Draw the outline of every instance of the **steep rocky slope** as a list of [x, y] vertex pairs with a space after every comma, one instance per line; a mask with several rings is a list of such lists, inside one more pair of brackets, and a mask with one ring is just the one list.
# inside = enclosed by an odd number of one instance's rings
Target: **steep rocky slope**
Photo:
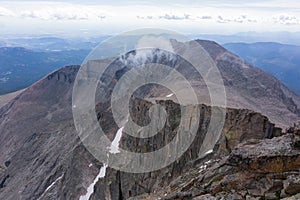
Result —
[[1, 107], [8, 103], [9, 102], [22, 92], [25, 90], [20, 90], [18, 91], [4, 95], [0, 95], [0, 107]]
[[162, 199], [166, 200], [185, 199], [201, 200], [208, 199], [277, 199], [295, 196], [295, 200], [299, 197], [300, 189], [299, 171], [300, 165], [300, 147], [299, 149], [300, 136], [290, 133], [285, 135], [271, 139], [259, 140], [251, 140], [238, 145], [229, 156], [221, 159], [212, 158], [201, 164], [195, 164], [194, 168], [183, 173], [164, 187], [155, 190], [153, 194], [143, 194], [131, 199]]
[[[18, 121], [2, 122], [1, 127], [1, 148], [1, 161], [3, 168], [1, 175], [1, 188], [0, 197], [8, 199], [77, 199], [84, 194], [87, 187], [93, 180], [102, 164], [96, 161], [82, 145], [77, 135], [70, 112], [70, 90], [58, 85], [72, 84], [70, 82], [74, 77], [70, 75], [77, 71], [78, 67], [67, 67], [60, 71], [50, 75], [44, 80], [34, 85], [5, 107], [2, 111], [7, 108], [6, 112], [1, 113], [1, 117], [6, 119], [13, 115]], [[206, 126], [210, 116], [210, 108], [202, 104], [203, 112], [203, 125], [193, 145], [179, 162], [161, 171], [151, 174], [148, 187], [138, 188], [137, 183], [143, 182], [150, 174], [138, 175], [123, 173], [108, 169], [104, 180], [110, 182], [118, 177], [123, 177], [122, 180], [117, 178], [115, 185], [105, 183], [105, 187], [116, 188], [119, 195], [119, 186], [129, 193], [122, 194], [124, 198], [147, 191], [152, 191], [154, 187], [153, 183], [162, 184], [158, 177], [165, 173], [170, 174], [165, 177], [165, 184], [181, 173], [187, 162], [197, 159], [199, 145], [207, 127]], [[247, 138], [264, 138], [268, 132], [269, 127], [273, 127], [266, 117], [252, 111], [228, 109], [228, 126], [235, 122], [235, 126], [231, 131], [240, 130], [240, 135], [235, 135], [236, 138], [231, 141], [234, 145], [228, 144], [226, 148], [233, 148], [235, 144]], [[136, 119], [149, 107], [143, 105], [152, 104], [143, 100], [135, 100], [135, 105], [141, 109], [141, 113], [136, 113]], [[173, 113], [178, 113], [180, 106], [170, 101], [162, 101], [161, 104], [165, 105]], [[45, 84], [49, 85], [53, 84], [57, 86], [43, 94], [42, 105], [39, 101], [42, 92], [38, 89]], [[170, 138], [177, 132], [166, 126], [163, 137]], [[129, 140], [124, 137], [121, 141], [125, 141], [130, 149], [135, 150]], [[168, 141], [157, 138], [151, 142], [159, 142], [163, 144]], [[252, 121], [248, 126], [243, 126], [243, 120]], [[171, 115], [174, 117], [169, 121], [176, 122], [179, 115]], [[110, 134], [115, 134], [116, 127], [110, 127]], [[228, 149], [220, 147], [220, 151], [227, 154]], [[93, 195], [103, 195], [103, 189], [100, 193], [96, 191]], [[53, 97], [58, 97], [53, 106]], [[49, 116], [49, 107], [54, 109]], [[224, 132], [224, 137], [231, 134]], [[169, 126], [177, 126], [172, 122]], [[138, 147], [144, 147], [141, 142]], [[14, 115], [10, 110], [15, 110]], [[36, 116], [37, 112], [42, 116]], [[16, 134], [10, 134], [12, 130]], [[117, 192], [112, 190], [113, 195]], [[239, 115], [241, 119], [237, 120]]]
[[278, 125], [284, 126], [285, 125], [291, 126], [294, 121], [299, 120], [300, 108], [299, 110], [300, 101], [299, 96], [291, 91], [277, 79], [257, 68], [250, 65], [234, 54], [226, 50], [216, 43], [207, 41], [198, 41], [209, 53], [216, 63], [222, 75], [226, 89], [227, 101], [229, 107], [246, 108], [259, 112], [260, 112], [269, 117], [272, 122]]
[[299, 46], [284, 44], [269, 42], [260, 42], [258, 43], [232, 43], [224, 44], [223, 46], [231, 51], [235, 53], [253, 65], [258, 67], [263, 70], [273, 75], [281, 81], [298, 94], [300, 94], [299, 82], [300, 71], [297, 69], [300, 64], [300, 60], [299, 56], [300, 52], [300, 48]]
[[[289, 89], [278, 80], [272, 76], [257, 68], [252, 66], [234, 54], [228, 51], [217, 43], [203, 40], [195, 40], [210, 56], [214, 62], [220, 73], [225, 86], [227, 106], [233, 108], [244, 108], [258, 112], [268, 117], [270, 121], [281, 127], [286, 128], [292, 125], [294, 121], [299, 120], [300, 114], [300, 97]], [[153, 50], [150, 56], [146, 57], [142, 56], [150, 52], [129, 52], [126, 56], [129, 61], [124, 63], [123, 59], [116, 59], [105, 73], [105, 86], [101, 95], [108, 98], [111, 94], [110, 93], [122, 75], [139, 65], [154, 63], [168, 66], [175, 69], [188, 80], [195, 92], [200, 102], [210, 106], [211, 103], [210, 94], [204, 79], [203, 75], [207, 76], [210, 73], [204, 74], [200, 74], [191, 63], [180, 57], [164, 51]], [[172, 41], [172, 47], [175, 52], [181, 52], [181, 54], [187, 54], [189, 58], [200, 57], [195, 50], [195, 42], [180, 43], [176, 41]], [[149, 98], [164, 99], [171, 91], [161, 87], [145, 88], [140, 94], [136, 94], [141, 98]], [[179, 80], [173, 80], [173, 84], [177, 91], [187, 90], [182, 87], [183, 83]], [[176, 102], [176, 95], [169, 98]], [[135, 61], [129, 60], [133, 58]], [[97, 100], [101, 101], [101, 97]], [[92, 74], [87, 75], [92, 77]], [[162, 69], [161, 73], [164, 73]]]
[[[1, 177], [1, 186], [0, 199], [65, 199], [73, 199], [77, 198], [79, 192], [81, 183], [92, 179], [92, 174], [88, 174], [82, 178], [81, 169], [88, 168], [88, 163], [83, 162], [86, 158], [90, 163], [92, 159], [81, 145], [74, 128], [71, 107], [71, 103], [72, 83], [78, 70], [78, 66], [70, 66], [52, 74], [27, 89], [15, 99], [1, 109], [1, 121], [0, 126], [1, 133], [0, 162], [5, 170]], [[76, 174], [71, 181], [66, 177], [72, 177], [74, 172]], [[94, 173], [98, 170], [94, 166]], [[86, 173], [92, 173], [92, 170]]]
[[[0, 109], [0, 199], [79, 199], [81, 195], [86, 194], [88, 188], [94, 180], [103, 164], [96, 160], [83, 146], [76, 132], [72, 116], [72, 92], [75, 76], [80, 66], [69, 66], [51, 74], [27, 89], [10, 102]], [[262, 139], [281, 135], [281, 130], [276, 128], [265, 115], [273, 117], [273, 121], [280, 121], [287, 126], [292, 120], [298, 118], [299, 97], [288, 90], [279, 82], [275, 79], [250, 66], [246, 68], [231, 54], [212, 42], [200, 41], [216, 61], [225, 80], [225, 84], [229, 94], [233, 94], [237, 96], [227, 96], [234, 102], [245, 102], [232, 107], [241, 107], [240, 109], [234, 108], [228, 108], [224, 128], [220, 138], [212, 153], [203, 159], [198, 158], [199, 149], [207, 130], [207, 125], [210, 120], [211, 107], [203, 104], [196, 105], [201, 109], [201, 119], [195, 140], [190, 147], [178, 161], [159, 171], [142, 174], [133, 174], [121, 172], [107, 168], [105, 177], [95, 183], [94, 191], [91, 195], [91, 199], [125, 199], [146, 193], [155, 196], [160, 188], [164, 188], [168, 195], [177, 190], [168, 190], [167, 187], [181, 176], [190, 174], [210, 158], [215, 159], [221, 159], [229, 154], [234, 155], [235, 147], [242, 142], [246, 142], [250, 139]], [[176, 128], [180, 114], [180, 107], [175, 99], [166, 100], [159, 98], [156, 103], [162, 105], [169, 112], [168, 121], [160, 134], [148, 140], [134, 140], [128, 136], [124, 135], [120, 142], [121, 147], [136, 151], [154, 150], [167, 143], [176, 135]], [[113, 139], [119, 127], [114, 124], [111, 119], [111, 109], [107, 100], [97, 104], [99, 122], [106, 128], [108, 136]], [[134, 119], [146, 123], [148, 119], [145, 115], [153, 103], [148, 96], [144, 95], [145, 99], [132, 98], [131, 112]], [[249, 105], [258, 105], [263, 102], [263, 114], [247, 109]], [[112, 80], [116, 80], [120, 75], [117, 71], [125, 67], [116, 65], [112, 75]], [[154, 96], [165, 95], [166, 90], [150, 90]], [[291, 151], [287, 151], [287, 157], [298, 155], [298, 151], [290, 147]], [[288, 137], [284, 135], [283, 144], [289, 146], [290, 141]], [[228, 159], [228, 162], [241, 162], [241, 167], [244, 163], [235, 159]], [[232, 73], [237, 70], [236, 74], [245, 74], [240, 76], [233, 76]], [[183, 179], [183, 185], [193, 179]], [[242, 85], [243, 81], [247, 81], [248, 85]], [[260, 91], [256, 93], [251, 97], [253, 91]], [[175, 184], [179, 191], [181, 186]], [[229, 174], [234, 172], [230, 171], [224, 171]], [[280, 113], [279, 119], [275, 117]], [[255, 76], [249, 76], [253, 72]], [[266, 146], [272, 145], [266, 142]], [[181, 66], [179, 61], [177, 67]], [[207, 193], [215, 195], [209, 191]]]

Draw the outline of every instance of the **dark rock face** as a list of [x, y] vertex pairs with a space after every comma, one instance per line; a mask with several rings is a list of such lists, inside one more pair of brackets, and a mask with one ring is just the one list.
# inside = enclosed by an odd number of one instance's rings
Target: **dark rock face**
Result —
[[[198, 105], [201, 112], [201, 118], [196, 138], [190, 147], [179, 160], [162, 170], [143, 174], [131, 174], [121, 172], [108, 168], [105, 178], [99, 180], [95, 186], [95, 190], [90, 199], [156, 199], [160, 197], [179, 199], [201, 198], [205, 195], [212, 198], [225, 196], [231, 199], [243, 198], [247, 196], [267, 197], [290, 196], [298, 191], [298, 172], [293, 170], [298, 166], [298, 154], [300, 143], [296, 136], [285, 135], [277, 139], [257, 141], [263, 139], [281, 135], [281, 130], [276, 128], [265, 115], [272, 116], [272, 122], [281, 122], [286, 126], [298, 116], [299, 97], [294, 95], [275, 79], [250, 66], [246, 69], [238, 58], [219, 47], [216, 43], [199, 41], [208, 51], [215, 60], [224, 77], [232, 107], [238, 107], [242, 109], [227, 108], [225, 125], [220, 138], [212, 153], [203, 158], [198, 158], [199, 149], [207, 130], [207, 126], [210, 120], [211, 108], [203, 104]], [[10, 102], [0, 109], [0, 199], [29, 199], [77, 199], [86, 192], [87, 187], [92, 183], [102, 165], [85, 149], [77, 135], [73, 121], [71, 104], [73, 84], [79, 66], [69, 66], [51, 74], [27, 89]], [[121, 147], [134, 151], [144, 151], [153, 150], [168, 143], [176, 134], [176, 127], [180, 118], [180, 108], [176, 101], [159, 99], [158, 103], [171, 113], [168, 118], [168, 123], [164, 127], [162, 132], [149, 140], [134, 140], [125, 134], [121, 141]], [[168, 91], [147, 89], [146, 100], [136, 98], [132, 101], [131, 114], [136, 121], [142, 124], [148, 122], [147, 113], [152, 104], [147, 98], [152, 97], [166, 96]], [[99, 123], [104, 126], [109, 138], [113, 139], [118, 129], [109, 114], [111, 107], [105, 96], [97, 106]], [[113, 80], [120, 78], [123, 66], [118, 66], [111, 76]], [[175, 67], [185, 69], [178, 63], [173, 63]], [[268, 189], [261, 190], [255, 185], [259, 183], [261, 187]], [[261, 105], [263, 113], [256, 112]], [[237, 193], [230, 190], [239, 190], [243, 192]], [[233, 76], [233, 72], [242, 76]], [[252, 111], [244, 108], [256, 108]], [[256, 147], [265, 154], [256, 151]], [[269, 149], [273, 145], [276, 150]], [[244, 144], [235, 149], [240, 143]], [[195, 87], [202, 85], [197, 83]], [[280, 145], [274, 145], [278, 141]]]
[[242, 148], [238, 148], [234, 150], [229, 157], [228, 162], [242, 169], [252, 170], [263, 173], [274, 173], [290, 171], [297, 171], [300, 166], [300, 160], [298, 149], [295, 149], [294, 144], [299, 141], [299, 137], [292, 135], [288, 136], [275, 138], [271, 140], [259, 141], [253, 141], [253, 145], [251, 140], [248, 144], [244, 144]]
[[[155, 172], [140, 174], [133, 174], [116, 171], [112, 169], [107, 169], [107, 173], [104, 179], [102, 179], [97, 183], [95, 192], [92, 199], [125, 199], [145, 193], [151, 194], [156, 190], [161, 187], [169, 185], [175, 178], [179, 177], [193, 169], [196, 163], [203, 163], [203, 160], [198, 160], [198, 154], [205, 135], [206, 135], [211, 115], [211, 108], [204, 105], [198, 105], [201, 110], [201, 117], [198, 131], [194, 141], [189, 148], [178, 161], [165, 168]], [[227, 155], [240, 143], [253, 139], [263, 139], [268, 137], [272, 137], [277, 130], [268, 120], [268, 118], [252, 111], [247, 110], [227, 109], [227, 115], [224, 128], [219, 141], [214, 150], [214, 153], [209, 156], [216, 159]], [[147, 152], [156, 150], [169, 143], [176, 134], [176, 128], [180, 120], [180, 105], [169, 100], [165, 101], [161, 101], [157, 102], [164, 107], [168, 114], [167, 124], [159, 134], [149, 140], [133, 139], [129, 136], [123, 133], [121, 144], [120, 146], [133, 152]], [[148, 111], [152, 103], [138, 99], [133, 100], [133, 119], [142, 123], [146, 121], [145, 115]], [[106, 110], [103, 115], [106, 116], [105, 112], [109, 113], [111, 110]], [[286, 144], [286, 140], [281, 143]]]
[[[299, 183], [300, 153], [299, 149], [293, 148], [293, 143], [300, 140], [300, 137], [291, 134], [287, 134], [277, 138], [261, 140], [254, 140], [241, 144], [233, 150], [230, 155], [220, 160], [216, 159], [210, 160], [201, 165], [197, 165], [187, 172], [182, 174], [163, 188], [158, 189], [155, 191], [156, 198], [167, 199], [191, 199], [195, 200], [206, 199], [262, 199], [277, 199], [291, 196], [300, 193]], [[147, 196], [147, 199], [154, 199], [151, 195], [142, 195], [134, 199], [143, 199]]]

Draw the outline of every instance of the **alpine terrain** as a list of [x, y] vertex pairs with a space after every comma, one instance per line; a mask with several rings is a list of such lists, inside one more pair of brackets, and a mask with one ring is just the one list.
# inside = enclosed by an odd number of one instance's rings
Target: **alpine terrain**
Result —
[[[97, 160], [86, 148], [79, 137], [73, 119], [72, 93], [75, 79], [80, 67], [76, 65], [65, 67], [48, 75], [23, 91], [0, 108], [0, 199], [7, 200], [58, 199], [65, 200], [79, 200], [163, 199], [191, 199], [195, 200], [208, 199], [300, 199], [300, 126], [297, 122], [300, 118], [300, 97], [271, 75], [249, 64], [236, 55], [230, 52], [215, 42], [203, 40], [196, 40], [208, 53], [219, 70], [225, 86], [227, 108], [213, 108], [210, 104], [210, 98], [207, 87], [201, 76], [186, 60], [161, 50], [153, 50], [141, 60], [135, 50], [122, 57], [114, 60], [101, 78], [103, 84], [98, 84], [95, 101], [95, 114], [100, 125], [113, 144], [108, 154], [117, 156], [120, 148], [139, 153], [152, 152], [161, 148], [177, 138], [181, 119], [186, 127], [194, 120], [193, 111], [199, 109], [200, 115], [195, 137], [191, 144], [179, 159], [162, 169], [144, 173], [130, 173], [116, 170]], [[139, 87], [131, 96], [129, 102], [129, 112], [133, 121], [142, 126], [161, 123], [157, 113], [151, 107], [158, 105], [164, 109], [167, 115], [166, 120], [156, 135], [146, 138], [136, 138], [123, 131], [128, 121], [124, 120], [124, 127], [118, 127], [113, 118], [111, 103], [112, 90], [120, 79], [129, 71], [137, 68], [141, 61], [145, 64], [153, 63], [167, 65], [179, 71], [190, 83], [199, 101], [197, 105], [186, 104], [182, 106], [174, 93], [166, 88], [155, 84]], [[208, 127], [214, 109], [225, 110], [226, 115], [222, 132], [215, 145], [200, 157], [201, 146], [205, 144], [206, 135], [211, 134]], [[197, 60], [197, 52], [193, 51], [192, 42], [183, 43], [171, 40], [172, 47], [188, 53]], [[89, 61], [86, 65], [109, 62], [111, 58], [101, 60]], [[179, 91], [184, 92], [180, 80], [173, 85]], [[193, 113], [182, 118], [182, 110]], [[93, 76], [92, 71], [84, 76]], [[170, 155], [166, 154], [162, 160]], [[201, 59], [197, 62], [206, 62]], [[83, 100], [89, 97], [83, 96]]]

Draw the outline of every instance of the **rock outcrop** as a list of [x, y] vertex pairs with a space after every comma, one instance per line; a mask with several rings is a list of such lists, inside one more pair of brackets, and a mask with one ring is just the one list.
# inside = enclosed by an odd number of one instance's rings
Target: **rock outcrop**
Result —
[[184, 199], [202, 200], [207, 199], [279, 199], [284, 198], [291, 199], [299, 197], [300, 189], [300, 184], [299, 180], [300, 174], [300, 150], [299, 145], [300, 137], [293, 134], [287, 134], [282, 136], [270, 139], [258, 140], [250, 140], [239, 145], [226, 157], [222, 159], [209, 159], [202, 164], [196, 165], [188, 171], [182, 174], [163, 188], [158, 188], [151, 194], [143, 194], [133, 199], [163, 199], [167, 200]]

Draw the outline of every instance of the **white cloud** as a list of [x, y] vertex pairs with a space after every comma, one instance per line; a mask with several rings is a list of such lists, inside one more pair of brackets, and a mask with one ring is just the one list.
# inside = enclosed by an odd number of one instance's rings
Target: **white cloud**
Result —
[[155, 47], [161, 49], [163, 49], [170, 52], [174, 52], [173, 46], [172, 45], [169, 39], [163, 38], [165, 37], [159, 37], [145, 36], [140, 39], [135, 47], [135, 49], [143, 48], [147, 47], [151, 48]]
[[105, 14], [103, 14], [103, 12], [95, 10], [95, 9], [81, 7], [73, 6], [67, 6], [63, 7], [58, 7], [54, 8], [52, 7], [48, 8], [44, 8], [31, 10], [27, 10], [20, 12], [20, 17], [33, 18], [35, 18], [45, 20], [85, 20], [98, 19], [102, 19], [106, 18]]
[[0, 16], [6, 16], [10, 17], [15, 16], [15, 13], [12, 11], [6, 8], [2, 7], [0, 7]]
[[[117, 1], [111, 4], [101, 5], [95, 1], [93, 4], [75, 3], [69, 3], [64, 2], [34, 1], [28, 1], [1, 1], [0, 14], [0, 23], [6, 27], [6, 32], [14, 32], [21, 27], [25, 24], [32, 29], [47, 32], [52, 32], [54, 28], [58, 31], [63, 32], [78, 28], [87, 28], [95, 29], [101, 26], [101, 31], [107, 32], [104, 27], [108, 28], [110, 33], [114, 33], [128, 29], [132, 29], [144, 27], [151, 27], [171, 29], [179, 31], [190, 32], [197, 30], [208, 32], [228, 31], [229, 33], [244, 31], [266, 31], [270, 30], [285, 31], [288, 24], [288, 31], [300, 31], [299, 23], [300, 17], [300, 3], [295, 0], [293, 4], [286, 5], [286, 2], [282, 0], [270, 0], [266, 2], [255, 0], [251, 2], [244, 2], [237, 4], [230, 0], [220, 2], [204, 0], [201, 3], [190, 0], [189, 3], [175, 3], [167, 4], [164, 2], [157, 4], [143, 2], [134, 4], [124, 3], [116, 3]], [[46, 27], [45, 30], [40, 29], [41, 26]], [[56, 23], [56, 21], [62, 21], [62, 23]]]

